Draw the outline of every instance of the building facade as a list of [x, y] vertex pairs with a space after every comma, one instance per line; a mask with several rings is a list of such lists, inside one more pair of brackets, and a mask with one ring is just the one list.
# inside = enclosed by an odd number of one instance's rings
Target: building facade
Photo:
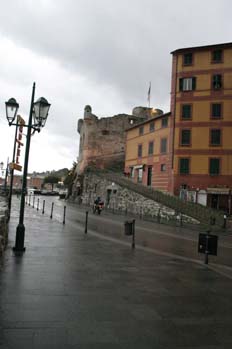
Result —
[[[179, 196], [185, 200], [192, 201], [231, 213], [232, 171], [232, 43], [180, 49], [173, 52], [171, 88], [171, 112], [145, 121], [140, 124], [133, 126], [127, 130], [125, 170], [136, 181], [170, 193]], [[169, 120], [164, 128], [165, 120]]]
[[170, 144], [170, 121], [171, 113], [161, 114], [156, 115], [155, 111], [154, 114], [149, 119], [137, 125], [131, 127], [127, 130], [126, 145], [125, 172], [137, 182], [146, 185], [151, 186], [159, 190], [168, 191], [171, 189], [170, 174], [171, 169]]
[[173, 52], [171, 99], [171, 111], [172, 115], [170, 140], [173, 144], [172, 153], [172, 165], [173, 171], [172, 192], [176, 195], [183, 195], [190, 192], [193, 200], [209, 206], [231, 212], [232, 165], [232, 43], [207, 46], [179, 49]]

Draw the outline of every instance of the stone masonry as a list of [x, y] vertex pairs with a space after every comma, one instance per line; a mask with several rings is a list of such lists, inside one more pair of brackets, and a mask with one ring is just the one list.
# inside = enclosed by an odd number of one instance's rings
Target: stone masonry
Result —
[[0, 196], [0, 256], [1, 256], [6, 246], [8, 239], [8, 223], [7, 225], [8, 219], [8, 212], [7, 203], [5, 197]]
[[84, 118], [78, 120], [78, 132], [80, 136], [79, 153], [78, 164], [76, 169], [77, 175], [81, 174], [87, 166], [94, 166], [100, 168], [118, 168], [123, 169], [124, 165], [126, 137], [126, 129], [135, 124], [143, 121], [150, 117], [154, 111], [157, 113], [164, 113], [159, 109], [155, 109], [143, 107], [137, 107], [132, 110], [132, 115], [126, 114], [121, 114], [110, 117], [100, 118], [93, 114], [91, 106], [87, 105], [84, 112]]
[[[82, 199], [82, 203], [86, 205], [93, 206], [94, 201], [99, 195], [104, 202], [106, 209], [114, 210], [122, 213], [131, 214], [142, 217], [153, 218], [160, 216], [160, 219], [168, 220], [177, 220], [180, 218], [178, 213], [171, 209], [159, 203], [149, 199], [128, 189], [122, 187], [116, 184], [105, 179], [99, 177], [92, 173], [84, 175], [83, 186]], [[198, 223], [195, 219], [182, 215], [181, 219], [185, 222], [194, 223]], [[74, 200], [78, 201], [78, 197]]]

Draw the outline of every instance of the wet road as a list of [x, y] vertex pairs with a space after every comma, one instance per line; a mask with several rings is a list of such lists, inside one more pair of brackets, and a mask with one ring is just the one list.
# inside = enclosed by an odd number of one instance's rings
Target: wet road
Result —
[[[64, 202], [54, 198], [46, 198], [46, 206], [45, 213], [27, 206], [25, 213], [25, 223], [26, 231], [25, 240], [26, 252], [21, 256], [15, 256], [10, 248], [14, 245], [15, 231], [18, 220], [18, 202], [13, 199], [13, 208], [9, 228], [9, 244], [4, 256], [0, 276], [0, 349], [88, 349], [92, 348], [111, 349], [184, 349], [229, 349], [232, 345], [231, 319], [232, 301], [232, 280], [197, 262], [191, 262], [188, 258], [172, 256], [149, 247], [149, 239], [146, 247], [142, 246], [143, 235], [154, 234], [158, 241], [168, 239], [174, 233], [173, 241], [180, 241], [178, 234], [183, 234], [166, 226], [162, 236], [158, 228], [146, 222], [136, 222], [137, 236], [137, 244], [135, 250], [131, 250], [128, 238], [123, 235], [123, 224], [125, 217], [112, 217], [106, 213], [100, 217], [89, 214], [89, 233], [84, 234], [85, 209], [67, 204], [67, 216], [66, 225], [62, 224]], [[191, 243], [194, 233], [189, 232], [183, 241]], [[51, 201], [54, 201], [54, 218], [50, 219]]]
[[[204, 231], [198, 231], [197, 229], [191, 230], [184, 227], [177, 227], [140, 220], [139, 217], [127, 217], [123, 215], [118, 215], [103, 211], [101, 215], [93, 214], [91, 207], [83, 207], [82, 205], [72, 204], [55, 197], [35, 196], [34, 210], [37, 210], [37, 202], [39, 198], [39, 208], [38, 215], [42, 214], [43, 201], [45, 200], [45, 215], [51, 215], [51, 210], [52, 202], [54, 202], [53, 218], [62, 223], [63, 222], [64, 206], [66, 206], [66, 224], [82, 226], [84, 230], [86, 215], [86, 211], [88, 211], [88, 230], [93, 234], [122, 241], [129, 244], [131, 243], [131, 237], [125, 236], [124, 231], [124, 221], [136, 218], [135, 230], [136, 236], [136, 245], [142, 247], [153, 250], [157, 253], [160, 253], [193, 261], [197, 261], [204, 262], [204, 255], [198, 253], [198, 237], [199, 233]], [[220, 266], [227, 266], [227, 271], [232, 273], [232, 252], [232, 234], [222, 232], [217, 234], [219, 238], [218, 243], [218, 256], [209, 256], [210, 264]], [[33, 210], [32, 205], [32, 199], [28, 209]]]

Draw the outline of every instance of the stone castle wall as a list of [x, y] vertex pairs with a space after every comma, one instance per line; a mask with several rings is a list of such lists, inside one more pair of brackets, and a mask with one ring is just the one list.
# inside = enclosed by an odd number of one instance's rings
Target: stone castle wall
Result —
[[78, 124], [78, 133], [80, 134], [79, 155], [77, 170], [77, 174], [81, 174], [87, 166], [95, 166], [99, 168], [110, 168], [119, 165], [123, 170], [125, 151], [125, 140], [126, 134], [125, 130], [134, 124], [144, 120], [148, 116], [144, 114], [140, 116], [137, 115], [121, 114], [115, 116], [103, 118], [99, 118], [93, 114], [90, 106], [85, 106], [84, 119], [79, 119]]

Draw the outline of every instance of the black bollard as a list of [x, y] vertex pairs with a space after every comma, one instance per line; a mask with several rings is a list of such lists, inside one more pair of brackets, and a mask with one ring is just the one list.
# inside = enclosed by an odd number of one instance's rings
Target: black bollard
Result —
[[39, 197], [37, 200], [37, 212], [39, 209]]
[[42, 214], [44, 214], [45, 210], [45, 200], [43, 200], [43, 205]]
[[206, 239], [206, 243], [205, 256], [205, 264], [208, 264], [209, 247], [209, 238], [210, 230], [207, 231]]
[[63, 224], [65, 224], [66, 210], [66, 206], [64, 206], [63, 220]]
[[33, 197], [33, 207], [34, 209], [35, 198], [35, 194]]
[[29, 194], [29, 207], [31, 203], [31, 194]]
[[54, 202], [52, 202], [51, 213], [50, 217], [52, 220], [53, 216], [53, 212]]
[[132, 234], [132, 249], [136, 248], [135, 247], [135, 219], [133, 219], [132, 224], [132, 231], [133, 229]]
[[86, 215], [85, 224], [85, 234], [87, 234], [88, 220], [88, 211], [86, 211]]

